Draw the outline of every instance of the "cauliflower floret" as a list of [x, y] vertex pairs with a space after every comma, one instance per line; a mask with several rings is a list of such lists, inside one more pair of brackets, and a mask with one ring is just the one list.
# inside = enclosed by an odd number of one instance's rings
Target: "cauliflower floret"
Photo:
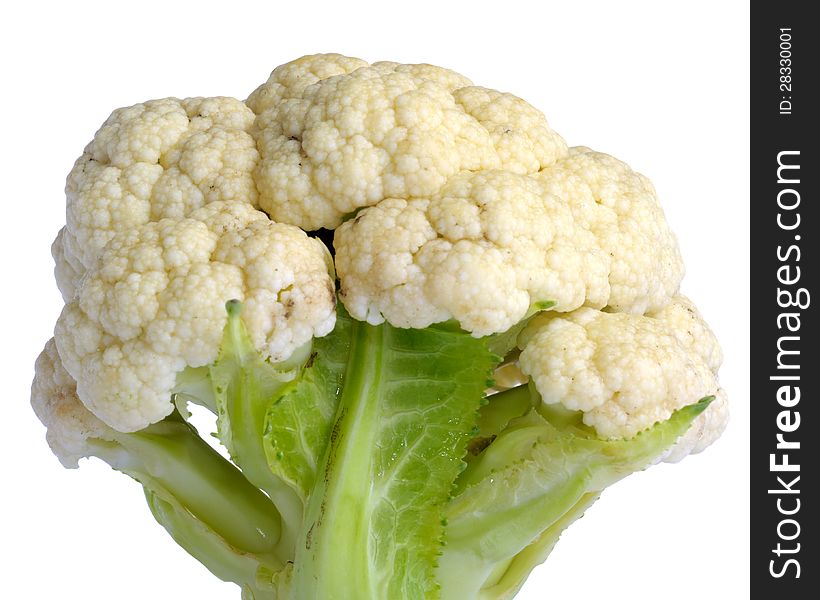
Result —
[[56, 344], [68, 372], [75, 378], [80, 399], [94, 414], [118, 431], [135, 431], [165, 417], [173, 409], [169, 398], [178, 372], [186, 368], [207, 365], [216, 359], [226, 318], [225, 301], [235, 298], [245, 301], [243, 317], [257, 350], [274, 361], [283, 360], [313, 337], [329, 334], [335, 322], [335, 292], [324, 245], [295, 227], [272, 222], [262, 213], [244, 202], [215, 202], [192, 212], [188, 218], [155, 221], [113, 236], [84, 278], [74, 299], [65, 306], [55, 329]]
[[253, 130], [261, 156], [256, 172], [260, 206], [276, 220], [295, 224], [307, 230], [338, 227], [345, 215], [388, 198], [408, 199], [436, 194], [449, 178], [461, 172], [497, 168], [519, 173], [534, 173], [566, 154], [566, 143], [551, 129], [541, 113], [522, 100], [511, 95], [472, 86], [467, 79], [451, 71], [429, 65], [407, 65], [385, 62], [371, 64], [332, 55], [305, 57], [274, 70], [269, 80], [253, 93], [247, 102], [258, 114]]
[[271, 73], [267, 81], [258, 87], [247, 99], [246, 104], [257, 114], [277, 106], [285, 99], [299, 98], [306, 88], [321, 80], [340, 75], [346, 75], [359, 68], [369, 66], [366, 61], [356, 58], [344, 56], [336, 53], [308, 55], [276, 67]]
[[408, 200], [391, 198], [364, 210], [335, 230], [334, 244], [343, 302], [353, 317], [376, 324], [386, 320], [395, 326], [420, 328], [452, 317], [475, 336], [505, 331], [522, 319], [531, 306], [542, 301], [554, 301], [553, 311], [566, 312], [585, 306], [638, 313], [663, 307], [677, 290], [684, 271], [676, 240], [668, 227], [651, 184], [620, 161], [585, 148], [573, 148], [566, 157], [533, 176], [496, 170], [456, 175], [432, 198]]
[[567, 200], [577, 225], [592, 232], [603, 251], [609, 255], [608, 278], [611, 291], [606, 303], [613, 311], [639, 314], [663, 308], [677, 291], [684, 274], [684, 268], [676, 238], [667, 223], [653, 186], [649, 180], [612, 156], [583, 147], [574, 147], [565, 159], [538, 173], [537, 177], [544, 182], [546, 193]]
[[717, 371], [721, 362], [720, 350], [716, 339], [691, 302], [683, 296], [676, 296], [667, 308], [645, 315], [602, 312], [585, 307], [564, 315], [546, 312], [536, 316], [519, 337], [521, 371], [532, 379], [544, 403], [551, 404], [559, 403], [568, 409], [583, 411], [583, 421], [603, 437], [630, 437], [658, 422], [668, 419], [674, 411], [709, 395], [715, 395], [716, 399], [696, 420], [688, 432], [671, 451], [668, 460], [679, 460], [691, 452], [699, 452], [720, 436], [728, 418], [726, 397], [718, 382]]
[[114, 432], [86, 409], [79, 399], [76, 392], [76, 382], [63, 367], [53, 337], [47, 343], [35, 362], [35, 377], [32, 384], [31, 395], [31, 403], [36, 415], [47, 428], [46, 439], [51, 449], [66, 468], [77, 468], [79, 459], [91, 455], [91, 450], [88, 445], [89, 439], [112, 440]]
[[84, 272], [91, 268], [105, 245], [118, 233], [167, 217], [181, 218], [205, 203], [222, 200], [242, 201], [256, 206], [257, 194], [252, 174], [258, 159], [255, 141], [248, 132], [254, 120], [254, 113], [241, 101], [225, 97], [216, 98], [162, 99], [114, 110], [78, 159], [68, 177], [66, 187], [67, 206], [66, 225], [58, 236], [52, 250], [55, 260], [57, 282], [65, 300], [71, 301]]
[[85, 272], [85, 268], [75, 252], [67, 251], [66, 244], [66, 239], [72, 237], [67, 228], [63, 227], [59, 231], [51, 247], [51, 252], [55, 262], [54, 273], [57, 284], [62, 296], [65, 301], [72, 299], [75, 295], [80, 281]]
[[305, 57], [278, 67], [245, 103], [228, 97], [153, 100], [113, 111], [76, 162], [66, 182], [67, 223], [53, 245], [57, 283], [66, 302], [73, 298], [80, 280], [113, 235], [164, 218], [181, 218], [208, 202], [233, 200], [263, 208], [277, 221], [293, 224], [307, 230], [337, 226], [346, 214], [389, 197], [411, 198], [435, 193], [450, 176], [466, 170], [500, 168], [523, 173], [534, 173], [567, 153], [565, 143], [549, 126], [541, 113], [515, 96], [472, 86], [468, 80], [454, 72], [430, 65], [405, 65], [387, 62], [369, 64], [358, 59], [331, 54]]

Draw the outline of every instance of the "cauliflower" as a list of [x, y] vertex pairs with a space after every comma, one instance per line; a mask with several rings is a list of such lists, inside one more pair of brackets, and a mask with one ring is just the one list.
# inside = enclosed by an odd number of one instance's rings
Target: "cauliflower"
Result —
[[338, 227], [334, 237], [342, 299], [352, 316], [376, 325], [386, 319], [394, 326], [421, 328], [453, 317], [465, 329], [479, 336], [503, 332], [519, 322], [538, 301], [554, 301], [553, 310], [565, 312], [584, 306], [636, 313], [662, 308], [677, 289], [684, 272], [677, 244], [667, 225], [650, 182], [614, 158], [583, 148], [572, 148], [567, 155], [533, 177], [499, 169], [456, 175], [433, 197], [408, 200], [389, 198]]
[[697, 420], [675, 448], [673, 456], [678, 459], [690, 453], [702, 450], [720, 436], [726, 423], [726, 397], [717, 380], [717, 370], [722, 361], [722, 355], [716, 339], [691, 302], [685, 296], [675, 296], [669, 305], [657, 312], [644, 315], [602, 312], [584, 307], [565, 315], [547, 312], [534, 317], [518, 339], [523, 348], [519, 360], [522, 372], [531, 378], [543, 402], [549, 404], [559, 403], [569, 410], [583, 411], [583, 422], [605, 437], [630, 437], [660, 421], [668, 419], [673, 412], [691, 403], [692, 398], [715, 396], [716, 400]]
[[247, 131], [254, 122], [253, 112], [241, 101], [231, 98], [193, 98], [181, 100], [170, 98], [150, 101], [114, 111], [79, 157], [68, 176], [66, 187], [66, 225], [58, 236], [53, 247], [57, 283], [66, 301], [73, 299], [82, 275], [93, 266], [106, 244], [117, 234], [163, 218], [181, 218], [207, 203], [219, 200], [244, 202], [256, 207], [257, 191], [251, 172], [259, 159], [255, 141]]
[[206, 366], [216, 359], [226, 318], [224, 303], [233, 297], [245, 300], [245, 320], [251, 328], [255, 348], [277, 362], [289, 357], [295, 349], [332, 330], [335, 320], [335, 294], [323, 245], [294, 226], [275, 223], [247, 203], [219, 201], [206, 205], [182, 219], [165, 218], [120, 233], [112, 237], [84, 276], [75, 298], [65, 306], [55, 328], [56, 343], [68, 371], [76, 379], [79, 393], [88, 408], [106, 423], [121, 431], [135, 431], [162, 419], [173, 410], [169, 398], [178, 373], [188, 367]]
[[256, 172], [261, 207], [274, 218], [308, 229], [336, 228], [346, 215], [360, 208], [375, 205], [385, 198], [412, 199], [437, 193], [451, 177], [465, 171], [500, 169], [523, 174], [534, 174], [566, 153], [566, 143], [550, 129], [542, 114], [518, 97], [471, 85], [470, 81], [457, 73], [429, 65], [405, 65], [389, 62], [368, 63], [336, 55], [306, 57], [275, 69], [268, 80], [249, 97], [248, 104], [258, 116], [253, 127], [261, 157]]
[[[473, 85], [467, 78], [441, 67], [364, 61], [335, 54], [305, 56], [278, 68], [244, 101], [226, 97], [152, 100], [114, 111], [76, 161], [66, 183], [66, 222], [52, 245], [57, 283], [66, 304], [38, 361], [30, 399], [53, 451], [67, 468], [94, 456], [141, 483], [154, 517], [182, 547], [220, 578], [240, 585], [244, 599], [369, 598], [468, 600], [512, 597], [566, 529], [610, 484], [662, 460], [675, 462], [714, 443], [728, 420], [727, 397], [718, 379], [722, 351], [692, 302], [679, 293], [684, 263], [650, 181], [611, 156], [583, 147], [568, 147], [539, 111], [517, 96]], [[230, 458], [211, 449], [187, 421], [191, 401], [213, 411], [217, 436]]]
[[46, 439], [53, 452], [66, 468], [77, 468], [79, 459], [93, 454], [88, 445], [88, 439], [107, 441], [112, 440], [115, 432], [90, 413], [78, 398], [76, 390], [76, 383], [64, 368], [52, 337], [47, 343], [35, 363], [36, 377], [33, 383], [31, 393], [31, 403], [35, 413], [47, 429]]

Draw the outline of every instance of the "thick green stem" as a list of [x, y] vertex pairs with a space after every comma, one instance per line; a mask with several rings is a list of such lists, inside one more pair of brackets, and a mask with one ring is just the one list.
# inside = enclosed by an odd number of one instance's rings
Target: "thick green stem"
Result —
[[247, 481], [240, 471], [204, 442], [192, 427], [186, 423], [176, 414], [137, 433], [118, 434], [115, 442], [94, 442], [95, 454], [117, 469], [129, 474], [155, 493], [179, 504], [233, 546], [242, 551], [257, 554], [271, 554], [280, 536], [280, 518], [269, 499]]
[[523, 384], [492, 395], [487, 398], [486, 403], [480, 410], [477, 424], [479, 428], [478, 437], [490, 437], [498, 435], [512, 419], [523, 416], [534, 405], [533, 396], [527, 384]]
[[384, 328], [359, 326], [361, 336], [354, 333], [349, 364], [356, 366], [348, 372], [324, 464], [307, 507], [302, 543], [298, 546], [295, 565], [294, 586], [300, 598], [320, 598], [324, 600], [358, 598], [374, 587], [371, 579], [375, 574], [371, 568], [368, 554], [371, 495], [373, 491], [372, 451], [378, 431], [378, 414], [384, 345]]
[[555, 546], [562, 533], [576, 520], [583, 516], [585, 512], [600, 496], [596, 493], [592, 492], [586, 494], [559, 519], [536, 538], [533, 542], [500, 568], [495, 570], [483, 584], [478, 596], [478, 600], [504, 600], [513, 598], [523, 585], [534, 568], [545, 561]]
[[91, 453], [141, 483], [144, 487], [149, 506], [155, 518], [183, 548], [221, 579], [237, 583], [257, 600], [276, 598], [265, 587], [271, 587], [257, 577], [258, 572], [279, 572], [285, 561], [275, 553], [281, 530], [279, 515], [268, 497], [245, 479], [241, 472], [200, 438], [195, 429], [175, 412], [163, 421], [133, 433], [111, 432], [107, 440], [89, 439], [88, 443]]
[[221, 580], [235, 583], [246, 591], [245, 595], [256, 600], [277, 600], [272, 591], [271, 578], [259, 577], [260, 571], [277, 573], [282, 567], [282, 563], [273, 557], [265, 555], [257, 555], [238, 550], [229, 544], [205, 524], [172, 499], [166, 500], [146, 487], [145, 492], [150, 509], [156, 520], [164, 527], [177, 543]]
[[403, 330], [384, 325], [376, 327], [356, 322], [349, 325], [350, 344], [335, 418], [307, 506], [304, 529], [297, 548], [293, 580], [297, 598], [340, 600], [372, 598], [434, 598], [438, 596], [435, 569], [444, 533], [443, 510], [475, 427], [481, 396], [497, 359], [482, 342], [451, 326], [433, 327], [423, 330]]
[[[556, 414], [555, 423], [532, 409], [526, 416], [511, 421], [486, 450], [474, 461], [460, 483], [458, 493], [450, 502], [445, 513], [448, 519], [447, 540], [438, 571], [445, 600], [473, 600], [489, 582], [493, 588], [513, 563], [517, 572], [524, 570], [526, 561], [542, 560], [541, 554], [525, 550], [537, 542], [544, 531], [553, 531], [556, 536], [568, 518], [576, 518], [588, 501], [607, 487], [631, 473], [646, 467], [686, 431], [694, 418], [707, 407], [712, 398], [706, 398], [697, 403], [679, 410], [668, 419], [630, 439], [600, 440], [579, 422], [576, 416], [565, 411]], [[471, 572], [469, 581], [455, 574], [459, 572]]]

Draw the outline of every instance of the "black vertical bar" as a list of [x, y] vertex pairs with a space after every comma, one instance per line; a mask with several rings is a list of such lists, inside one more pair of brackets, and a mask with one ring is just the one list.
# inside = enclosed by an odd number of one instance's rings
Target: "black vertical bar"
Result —
[[751, 315], [751, 583], [752, 597], [796, 600], [820, 598], [818, 536], [810, 524], [818, 515], [816, 501], [818, 450], [818, 366], [816, 362], [820, 341], [813, 303], [820, 303], [820, 292], [815, 285], [819, 268], [817, 245], [820, 223], [817, 158], [818, 136], [814, 111], [818, 110], [817, 76], [820, 53], [818, 24], [809, 14], [814, 3], [770, 2], [752, 4], [751, 19]]

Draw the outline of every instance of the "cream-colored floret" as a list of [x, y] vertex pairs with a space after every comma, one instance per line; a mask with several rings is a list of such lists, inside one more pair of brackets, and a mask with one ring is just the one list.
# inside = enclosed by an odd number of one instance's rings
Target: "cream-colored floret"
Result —
[[253, 127], [261, 157], [256, 172], [260, 206], [276, 220], [291, 223], [308, 230], [337, 227], [345, 215], [388, 198], [412, 199], [436, 194], [453, 176], [466, 171], [502, 169], [517, 173], [534, 173], [567, 153], [563, 139], [550, 129], [543, 115], [524, 101], [511, 95], [476, 87], [457, 73], [429, 65], [404, 65], [387, 62], [368, 64], [336, 55], [305, 57], [276, 69], [267, 82], [253, 93], [247, 103], [259, 114]]
[[466, 170], [497, 168], [532, 174], [567, 153], [563, 140], [549, 128], [542, 114], [518, 97], [476, 87], [458, 73], [430, 65], [408, 65], [386, 62], [372, 64], [335, 54], [307, 56], [277, 68], [245, 103], [229, 97], [152, 100], [112, 112], [75, 164], [67, 180], [67, 224], [53, 245], [57, 283], [67, 303], [74, 297], [80, 280], [113, 235], [166, 217], [180, 218], [210, 202], [225, 200], [242, 201], [262, 208], [276, 220], [308, 229], [337, 226], [346, 214], [389, 197], [411, 198], [434, 194], [451, 176]]
[[31, 395], [31, 403], [36, 415], [47, 428], [46, 439], [51, 449], [66, 468], [77, 468], [79, 459], [89, 455], [88, 439], [113, 440], [112, 430], [88, 411], [78, 398], [76, 391], [76, 382], [64, 368], [59, 356], [53, 338], [47, 342], [35, 364], [35, 377], [32, 384]]
[[728, 417], [726, 398], [718, 383], [717, 372], [721, 362], [720, 349], [714, 336], [690, 301], [682, 296], [676, 296], [667, 308], [643, 316], [624, 313], [612, 313], [583, 308], [564, 315], [548, 312], [535, 317], [519, 338], [521, 370], [531, 377], [543, 401], [548, 404], [559, 403], [571, 410], [584, 411], [583, 421], [605, 437], [630, 437], [658, 422], [668, 419], [674, 411], [712, 394], [717, 398], [696, 420], [692, 427], [670, 454], [669, 459], [678, 460], [689, 453], [702, 450], [720, 435]]
[[367, 61], [334, 53], [322, 54], [308, 55], [276, 67], [271, 73], [267, 81], [258, 87], [247, 99], [246, 103], [257, 115], [277, 106], [284, 100], [300, 98], [305, 89], [321, 80], [336, 76], [346, 75], [359, 68], [368, 66]]
[[330, 333], [335, 322], [335, 295], [324, 246], [294, 226], [275, 223], [244, 202], [215, 202], [198, 209], [184, 219], [163, 219], [117, 234], [108, 243], [82, 281], [74, 300], [66, 304], [55, 330], [56, 344], [68, 372], [76, 379], [78, 393], [84, 404], [98, 417], [119, 431], [135, 431], [171, 413], [170, 393], [178, 372], [185, 368], [207, 365], [216, 359], [226, 317], [225, 302], [233, 297], [244, 302], [243, 317], [257, 350], [274, 361], [283, 360], [313, 337]]
[[452, 317], [476, 336], [505, 331], [519, 321], [536, 302], [555, 301], [554, 311], [567, 312], [585, 306], [637, 313], [663, 308], [677, 289], [684, 272], [676, 240], [667, 225], [651, 184], [620, 161], [585, 148], [572, 148], [567, 156], [533, 176], [499, 169], [455, 175], [431, 198], [408, 200], [391, 198], [364, 210], [338, 228], [335, 235], [336, 263], [344, 305], [354, 317], [375, 324], [385, 320], [396, 326], [420, 328]]
[[59, 231], [51, 247], [51, 251], [55, 262], [54, 273], [58, 287], [65, 301], [72, 299], [75, 295], [80, 281], [85, 272], [85, 267], [80, 261], [77, 253], [67, 249], [66, 244], [67, 239], [74, 238], [64, 225]]
[[543, 181], [547, 193], [567, 200], [577, 225], [592, 232], [601, 248], [610, 256], [608, 267], [608, 279], [611, 290], [606, 304], [614, 311], [639, 314], [663, 308], [677, 291], [684, 274], [684, 268], [677, 241], [668, 225], [652, 184], [648, 179], [614, 157], [582, 147], [572, 148], [565, 159], [539, 173], [537, 177]]
[[215, 201], [230, 200], [256, 205], [257, 195], [252, 173], [259, 158], [255, 141], [248, 132], [255, 116], [243, 102], [231, 98], [160, 99], [115, 110], [102, 126], [75, 164], [66, 182], [67, 207], [66, 225], [53, 245], [58, 285], [66, 301], [72, 300], [82, 274], [92, 267], [103, 248], [114, 235], [166, 217], [181, 218], [202, 205]]

